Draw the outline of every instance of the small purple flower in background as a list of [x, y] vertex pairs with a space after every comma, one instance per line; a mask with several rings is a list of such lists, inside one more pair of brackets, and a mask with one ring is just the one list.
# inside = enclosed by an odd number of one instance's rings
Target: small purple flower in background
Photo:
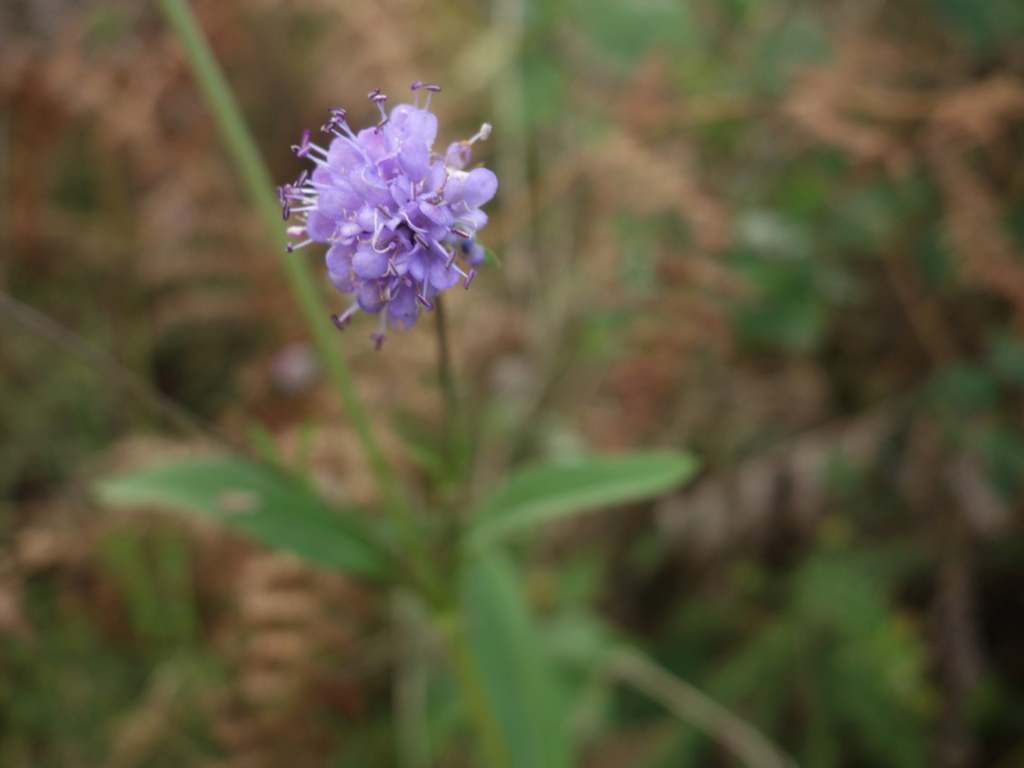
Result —
[[[412, 84], [416, 103], [396, 105], [388, 116], [383, 105], [388, 98], [375, 89], [368, 96], [380, 108], [381, 120], [375, 127], [352, 132], [343, 109], [333, 109], [322, 131], [334, 136], [326, 150], [310, 141], [310, 132], [305, 130], [300, 144], [293, 147], [299, 157], [309, 158], [316, 166], [311, 173], [304, 171], [295, 183], [278, 188], [285, 220], [294, 212], [304, 215], [304, 224], [287, 228], [290, 236], [301, 239], [289, 251], [316, 242], [329, 244], [326, 260], [331, 280], [340, 291], [354, 295], [354, 301], [344, 313], [331, 319], [342, 329], [358, 310], [381, 316], [378, 331], [371, 336], [379, 349], [385, 338], [385, 322], [404, 330], [416, 324], [420, 310], [431, 311], [436, 294], [461, 282], [467, 289], [484, 257], [484, 249], [475, 240], [476, 233], [489, 219], [479, 208], [496, 194], [498, 180], [492, 171], [481, 167], [466, 171], [474, 141], [487, 138], [492, 127], [485, 123], [473, 138], [451, 144], [443, 156], [431, 150], [437, 131], [437, 118], [429, 110], [431, 96], [441, 88], [418, 81]], [[419, 89], [427, 91], [426, 105], [419, 107]]]

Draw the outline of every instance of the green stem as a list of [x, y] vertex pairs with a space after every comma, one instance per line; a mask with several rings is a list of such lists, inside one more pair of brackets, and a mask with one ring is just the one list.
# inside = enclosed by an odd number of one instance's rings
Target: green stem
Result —
[[445, 448], [452, 478], [458, 486], [465, 486], [465, 477], [467, 473], [470, 454], [470, 434], [455, 378], [451, 355], [444, 300], [439, 296], [434, 299], [434, 310], [438, 340], [438, 366], [439, 382], [445, 405], [444, 423]]
[[798, 768], [796, 762], [752, 725], [721, 705], [687, 682], [666, 671], [635, 649], [624, 648], [613, 653], [607, 663], [608, 671], [662, 705], [670, 712], [712, 737], [752, 768]]
[[437, 624], [447, 643], [455, 676], [467, 713], [475, 728], [483, 755], [489, 768], [515, 768], [512, 759], [477, 666], [465, 635], [464, 625], [458, 617], [450, 615], [438, 617]]
[[438, 340], [438, 365], [439, 381], [445, 404], [445, 427], [450, 441], [455, 421], [458, 416], [458, 398], [451, 359], [443, 297], [437, 296], [434, 300], [434, 308]]
[[285, 251], [288, 242], [273, 181], [261, 157], [232, 91], [205, 38], [186, 0], [157, 0], [168, 22], [181, 44], [207, 104], [213, 115], [253, 204], [265, 221], [291, 289], [302, 311], [329, 379], [338, 393], [371, 467], [387, 508], [410, 555], [416, 559], [422, 576], [429, 584], [435, 581], [423, 548], [423, 540], [401, 491], [393, 470], [376, 441], [368, 415], [363, 406], [346, 362], [337, 345], [337, 329], [328, 321], [329, 313], [306, 261]]
[[443, 397], [445, 409], [444, 418], [444, 429], [447, 457], [456, 479], [461, 478], [463, 461], [465, 450], [465, 432], [462, 411], [452, 363], [444, 300], [439, 296], [434, 299], [438, 345], [438, 364], [439, 382]]

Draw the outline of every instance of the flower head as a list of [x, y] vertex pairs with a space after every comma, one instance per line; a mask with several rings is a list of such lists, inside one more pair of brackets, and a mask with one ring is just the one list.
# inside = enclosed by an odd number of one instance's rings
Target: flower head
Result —
[[[379, 348], [384, 339], [385, 321], [402, 330], [414, 326], [421, 311], [431, 311], [436, 294], [459, 283], [468, 288], [485, 254], [474, 238], [488, 218], [479, 208], [494, 196], [498, 183], [493, 171], [480, 167], [468, 170], [473, 142], [488, 137], [491, 125], [485, 124], [472, 139], [451, 144], [443, 155], [433, 151], [438, 119], [429, 111], [430, 97], [441, 88], [418, 81], [411, 86], [416, 96], [414, 104], [397, 104], [388, 115], [384, 107], [387, 97], [375, 89], [368, 96], [380, 109], [381, 120], [376, 126], [355, 132], [348, 125], [344, 109], [333, 109], [321, 130], [333, 137], [326, 149], [312, 142], [308, 129], [292, 150], [315, 163], [312, 172], [304, 171], [295, 183], [278, 188], [285, 221], [294, 213], [302, 214], [303, 224], [289, 228], [287, 233], [301, 241], [288, 246], [289, 252], [314, 242], [329, 244], [326, 261], [331, 281], [339, 290], [355, 298], [343, 315], [331, 317], [339, 328], [344, 328], [358, 310], [381, 316], [378, 331], [372, 336]], [[428, 93], [424, 107], [419, 106], [420, 89]]]

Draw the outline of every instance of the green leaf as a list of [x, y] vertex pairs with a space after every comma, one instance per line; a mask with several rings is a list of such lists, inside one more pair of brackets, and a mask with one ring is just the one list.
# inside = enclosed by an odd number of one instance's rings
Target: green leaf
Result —
[[590, 458], [565, 464], [535, 466], [513, 472], [502, 486], [485, 501], [468, 534], [470, 548], [484, 547], [512, 534], [546, 523], [604, 507], [637, 501], [663, 493], [676, 487], [693, 475], [697, 462], [688, 454], [664, 451], [629, 454], [624, 456]]
[[366, 523], [354, 513], [334, 511], [301, 484], [271, 467], [258, 465], [238, 456], [214, 456], [170, 463], [129, 472], [103, 480], [98, 487], [99, 499], [106, 504], [119, 507], [146, 506], [175, 509], [213, 520], [271, 547], [288, 551], [309, 562], [366, 577], [384, 577], [388, 571], [388, 558], [373, 542]]
[[485, 256], [485, 261], [499, 268], [503, 267], [501, 260], [493, 250], [483, 245]]
[[568, 706], [556, 681], [553, 665], [542, 644], [526, 603], [520, 577], [510, 559], [499, 550], [491, 550], [484, 556], [470, 558], [464, 565], [461, 575], [462, 606], [472, 657], [481, 675], [486, 694], [496, 715], [505, 746], [516, 768], [569, 768], [572, 764], [572, 747], [569, 737]]

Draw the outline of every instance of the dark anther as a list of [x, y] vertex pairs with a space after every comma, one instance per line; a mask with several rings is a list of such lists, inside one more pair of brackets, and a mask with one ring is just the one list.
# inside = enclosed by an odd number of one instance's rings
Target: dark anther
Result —
[[330, 318], [336, 327], [340, 330], [345, 330], [345, 322], [339, 316], [335, 314], [331, 314]]
[[329, 112], [332, 118], [320, 128], [322, 132], [331, 132], [334, 128], [344, 126], [345, 124], [347, 114], [345, 110], [340, 108], [331, 108]]

